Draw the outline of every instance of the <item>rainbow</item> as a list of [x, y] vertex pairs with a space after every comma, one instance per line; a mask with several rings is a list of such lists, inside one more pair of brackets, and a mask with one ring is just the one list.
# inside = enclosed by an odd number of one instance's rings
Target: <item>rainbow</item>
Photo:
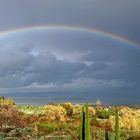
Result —
[[98, 35], [98, 36], [110, 38], [110, 39], [122, 42], [127, 44], [131, 46], [140, 48], [140, 44], [136, 43], [125, 37], [119, 36], [116, 35], [108, 32], [103, 31], [96, 29], [88, 28], [72, 26], [65, 26], [61, 25], [53, 26], [46, 25], [43, 25], [39, 26], [32, 26], [19, 28], [13, 29], [6, 31], [0, 32], [0, 39], [2, 39], [9, 36], [14, 36], [14, 35], [28, 32], [39, 31], [73, 31], [82, 32], [94, 34]]

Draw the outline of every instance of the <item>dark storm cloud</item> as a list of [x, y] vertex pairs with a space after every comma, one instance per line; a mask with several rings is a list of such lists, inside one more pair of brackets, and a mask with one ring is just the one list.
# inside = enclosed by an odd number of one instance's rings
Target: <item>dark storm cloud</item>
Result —
[[0, 82], [1, 87], [5, 88], [12, 87], [17, 88], [15, 87], [20, 87], [27, 86], [34, 83], [42, 84], [46, 84], [52, 82], [56, 83], [59, 82], [63, 83], [68, 81], [77, 74], [77, 72], [85, 66], [84, 64], [74, 62], [74, 63], [69, 62], [64, 60], [57, 60], [57, 59], [54, 55], [49, 52], [45, 51], [41, 48], [41, 52], [37, 52], [33, 50], [34, 48], [30, 51], [25, 52], [25, 48], [29, 46], [24, 46], [24, 49], [20, 48], [13, 47], [6, 49], [8, 48], [2, 47], [0, 49], [0, 66], [1, 64], [0, 73], [1, 77]]
[[59, 31], [53, 32], [39, 32], [41, 33], [35, 32], [29, 32], [25, 34], [16, 34], [12, 36], [1, 39], [0, 56], [0, 74], [1, 76], [0, 81], [0, 85], [1, 91], [10, 92], [14, 92], [21, 91], [19, 92], [44, 91], [87, 91], [91, 90], [100, 91], [101, 88], [105, 90], [110, 89], [110, 92], [114, 90], [118, 90], [121, 88], [136, 88], [139, 83], [139, 76], [140, 66], [138, 62], [140, 58], [140, 49], [124, 43], [125, 42], [118, 42], [109, 38], [105, 37], [103, 39], [104, 41], [100, 43], [101, 37], [95, 35], [97, 34], [86, 34], [82, 33], [60, 32]]

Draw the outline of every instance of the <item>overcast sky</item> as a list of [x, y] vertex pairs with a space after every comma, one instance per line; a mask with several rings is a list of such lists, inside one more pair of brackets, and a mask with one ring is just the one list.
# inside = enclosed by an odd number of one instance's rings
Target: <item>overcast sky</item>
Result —
[[72, 26], [90, 29], [94, 29], [113, 34], [120, 37], [127, 38], [132, 42], [137, 44], [137, 47], [124, 41], [120, 41], [114, 38], [114, 39], [104, 35], [98, 35], [94, 32], [92, 33], [76, 30], [61, 29], [57, 30], [35, 30], [15, 33], [8, 35], [8, 34], [4, 36], [0, 33], [0, 94], [6, 93], [10, 94], [15, 93], [21, 94], [31, 92], [58, 92], [58, 94], [61, 92], [71, 93], [84, 93], [88, 92], [88, 98], [94, 94], [96, 94], [100, 98], [105, 95], [120, 98], [120, 96], [124, 97], [123, 101], [125, 102], [125, 96], [129, 101], [133, 100], [139, 102], [140, 96], [140, 46], [140, 0], [68, 0], [25, 0], [21, 1], [17, 0], [0, 0], [0, 32], [10, 31], [19, 28], [37, 26]]

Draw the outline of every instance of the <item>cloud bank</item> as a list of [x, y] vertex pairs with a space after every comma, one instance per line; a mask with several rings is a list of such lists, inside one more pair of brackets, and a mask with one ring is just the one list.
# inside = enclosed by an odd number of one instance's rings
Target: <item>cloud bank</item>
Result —
[[95, 35], [96, 34], [87, 34], [76, 32], [65, 31], [63, 32], [59, 31], [47, 32], [28, 32], [24, 34], [19, 34], [12, 36], [7, 37], [1, 40], [0, 55], [0, 88], [1, 92], [9, 93], [12, 92], [33, 92], [37, 91], [42, 92], [50, 92], [72, 91], [85, 92], [88, 90], [92, 91], [93, 90], [98, 92], [101, 88], [105, 93], [106, 91], [113, 92], [113, 90], [118, 90], [118, 92], [122, 92], [122, 89], [139, 89], [139, 77], [140, 65], [137, 60], [140, 60], [140, 49], [128, 45], [123, 42], [119, 42], [106, 37], [103, 38]]

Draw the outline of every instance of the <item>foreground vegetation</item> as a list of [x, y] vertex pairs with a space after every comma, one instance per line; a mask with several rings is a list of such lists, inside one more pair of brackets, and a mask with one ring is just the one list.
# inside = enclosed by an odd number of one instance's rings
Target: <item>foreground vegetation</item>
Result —
[[[117, 139], [117, 137], [121, 140], [140, 140], [140, 108], [133, 108], [121, 106], [117, 107], [107, 107], [100, 105], [94, 106], [90, 106], [85, 108], [81, 105], [68, 103], [59, 104], [55, 104], [51, 103], [47, 105], [43, 106], [17, 106], [12, 99], [5, 99], [4, 97], [0, 97], [0, 140], [80, 140], [83, 136], [81, 134], [86, 131], [90, 135], [87, 140], [91, 138], [97, 140], [113, 140]], [[116, 109], [119, 112], [116, 117]], [[84, 131], [82, 132], [81, 130], [82, 126]], [[85, 124], [82, 124], [83, 121], [86, 122]], [[83, 120], [83, 117], [88, 119]], [[115, 130], [117, 131], [117, 135], [116, 134]]]

